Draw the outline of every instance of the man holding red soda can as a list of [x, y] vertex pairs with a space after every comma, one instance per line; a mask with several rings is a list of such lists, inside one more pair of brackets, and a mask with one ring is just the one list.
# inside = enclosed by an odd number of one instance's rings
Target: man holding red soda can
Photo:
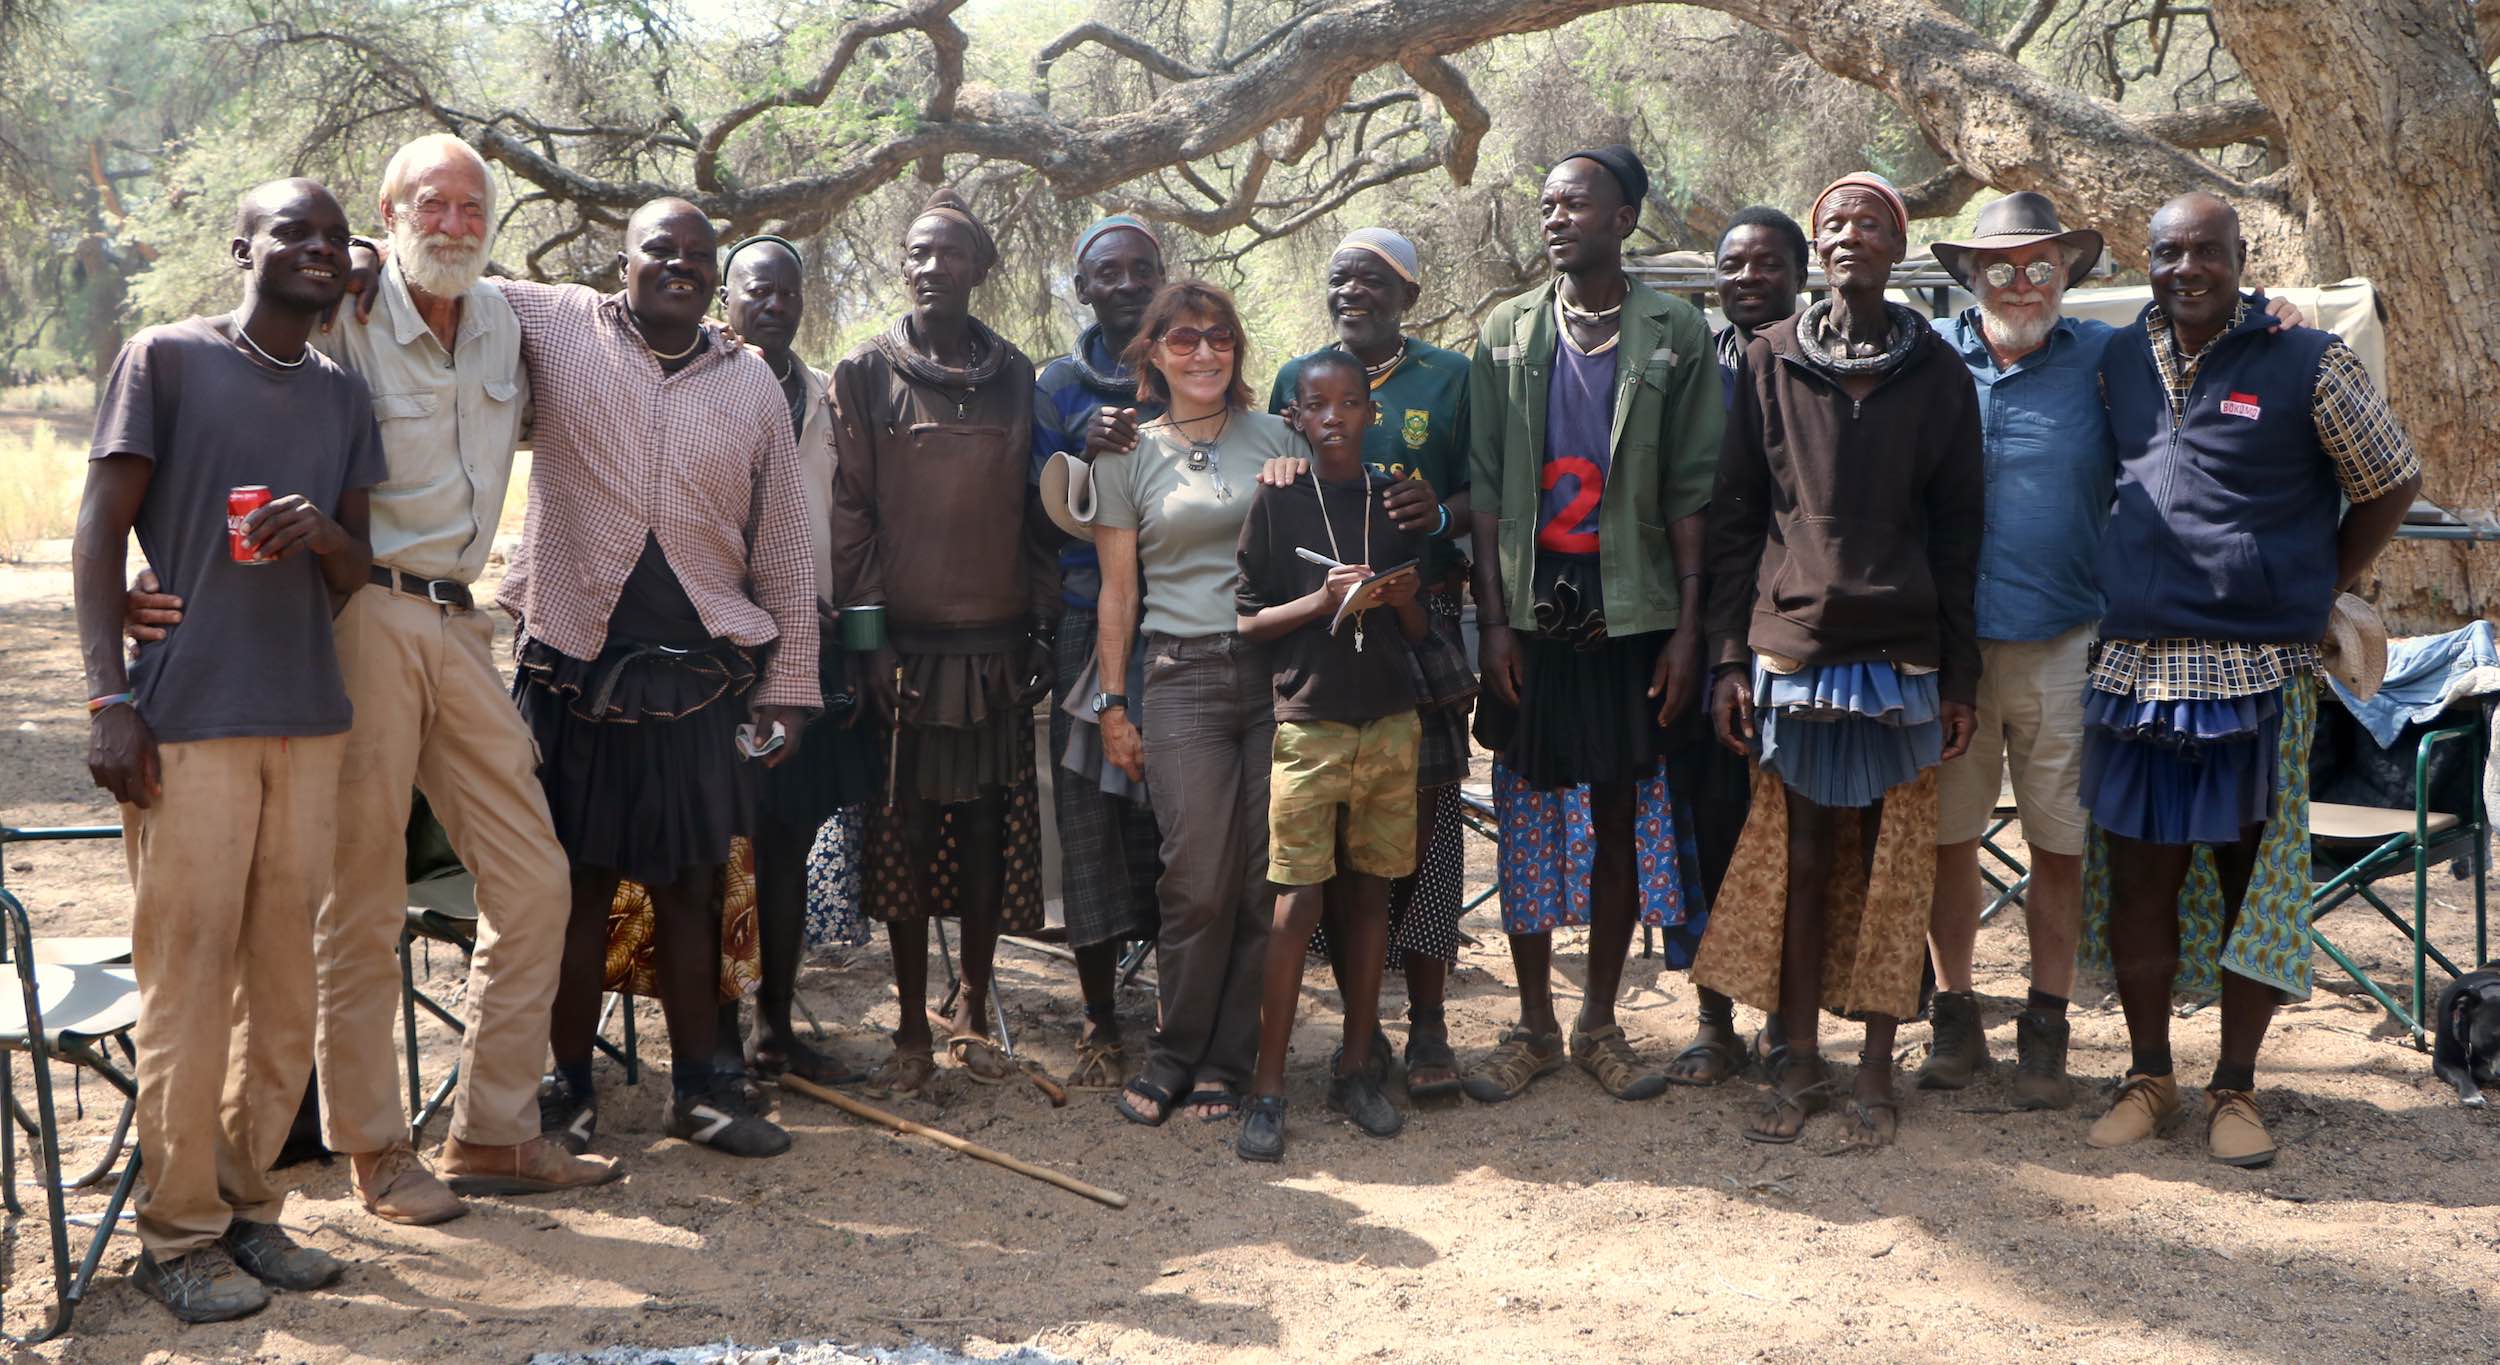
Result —
[[[331, 883], [338, 779], [351, 715], [332, 636], [332, 614], [367, 579], [367, 490], [385, 477], [382, 449], [366, 384], [308, 346], [318, 316], [339, 297], [347, 266], [348, 220], [322, 185], [297, 178], [265, 184], [243, 196], [230, 256], [246, 281], [237, 311], [144, 330], [121, 350], [102, 394], [73, 550], [76, 608], [92, 721], [88, 768], [120, 804], [134, 888], [133, 963], [139, 987], [137, 1130], [142, 1162], [137, 1283], [187, 1323], [237, 1318], [267, 1305], [270, 1287], [307, 1291], [337, 1279], [340, 1262], [291, 1240], [277, 1223], [284, 1194], [267, 1175], [306, 1087], [314, 1036], [313, 917]], [[150, 565], [187, 607], [184, 627], [142, 648], [126, 671], [122, 651], [126, 542], [134, 528]]]

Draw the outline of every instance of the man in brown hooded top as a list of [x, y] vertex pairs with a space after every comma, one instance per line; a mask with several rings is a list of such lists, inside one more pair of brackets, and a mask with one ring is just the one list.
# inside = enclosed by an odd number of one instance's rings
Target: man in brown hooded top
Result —
[[831, 516], [834, 602], [843, 609], [882, 605], [888, 641], [865, 653], [859, 684], [892, 762], [883, 799], [868, 802], [862, 880], [865, 912], [888, 925], [901, 1005], [895, 1053], [877, 1073], [876, 1085], [895, 1094], [918, 1091], [934, 1071], [926, 1008], [926, 919], [934, 913], [962, 919], [962, 981], [947, 1045], [952, 1060], [983, 1084], [1012, 1078], [1016, 1066], [988, 1037], [985, 1016], [995, 942], [1002, 928], [1040, 927], [1040, 862], [1031, 709], [1052, 681], [1043, 630], [1055, 591], [1029, 472], [1034, 375], [1030, 360], [969, 313], [971, 295], [998, 259], [993, 239], [956, 194], [941, 189], [906, 229], [901, 275], [912, 310], [838, 363], [833, 375], [837, 468]]

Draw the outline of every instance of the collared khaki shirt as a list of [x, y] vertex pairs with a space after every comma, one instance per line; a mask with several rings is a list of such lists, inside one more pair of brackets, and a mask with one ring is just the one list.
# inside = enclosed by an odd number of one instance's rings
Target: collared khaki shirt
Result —
[[344, 316], [315, 343], [364, 378], [371, 392], [388, 470], [387, 480], [372, 490], [370, 538], [375, 562], [421, 577], [475, 582], [484, 569], [503, 509], [515, 451], [528, 424], [529, 390], [521, 358], [521, 330], [512, 310], [496, 286], [481, 281], [465, 294], [452, 350], [446, 351], [415, 306], [395, 261], [382, 271], [378, 305], [365, 325]]

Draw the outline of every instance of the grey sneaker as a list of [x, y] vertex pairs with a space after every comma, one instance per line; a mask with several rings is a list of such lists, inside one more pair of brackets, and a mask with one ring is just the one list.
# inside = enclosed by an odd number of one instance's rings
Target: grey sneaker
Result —
[[1915, 1075], [1918, 1089], [1958, 1090], [1969, 1086], [1978, 1074], [1991, 1065], [1975, 995], [1967, 992], [1938, 991], [1932, 999], [1932, 1050]]
[[2013, 1085], [2015, 1107], [2026, 1110], [2064, 1109], [2072, 1105], [2073, 1091], [2066, 1067], [2071, 1024], [2063, 1017], [2039, 1014], [2027, 1009], [2016, 1016], [2016, 1036], [2018, 1052], [2017, 1072]]
[[344, 1263], [327, 1253], [295, 1242], [279, 1225], [235, 1219], [219, 1242], [240, 1268], [263, 1283], [279, 1289], [300, 1292], [323, 1288], [337, 1281], [344, 1272]]
[[203, 1324], [238, 1319], [260, 1311], [271, 1301], [268, 1288], [241, 1271], [221, 1245], [211, 1244], [162, 1261], [143, 1250], [134, 1273], [135, 1283], [145, 1292], [166, 1305], [178, 1320], [187, 1324]]

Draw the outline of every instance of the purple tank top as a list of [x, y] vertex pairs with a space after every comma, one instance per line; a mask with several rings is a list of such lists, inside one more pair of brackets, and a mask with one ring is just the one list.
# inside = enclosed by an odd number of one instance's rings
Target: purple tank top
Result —
[[1598, 516], [1611, 463], [1611, 431], [1619, 346], [1594, 355], [1582, 353], [1558, 334], [1547, 402], [1545, 444], [1541, 470], [1537, 541], [1540, 550], [1575, 555], [1598, 554]]

